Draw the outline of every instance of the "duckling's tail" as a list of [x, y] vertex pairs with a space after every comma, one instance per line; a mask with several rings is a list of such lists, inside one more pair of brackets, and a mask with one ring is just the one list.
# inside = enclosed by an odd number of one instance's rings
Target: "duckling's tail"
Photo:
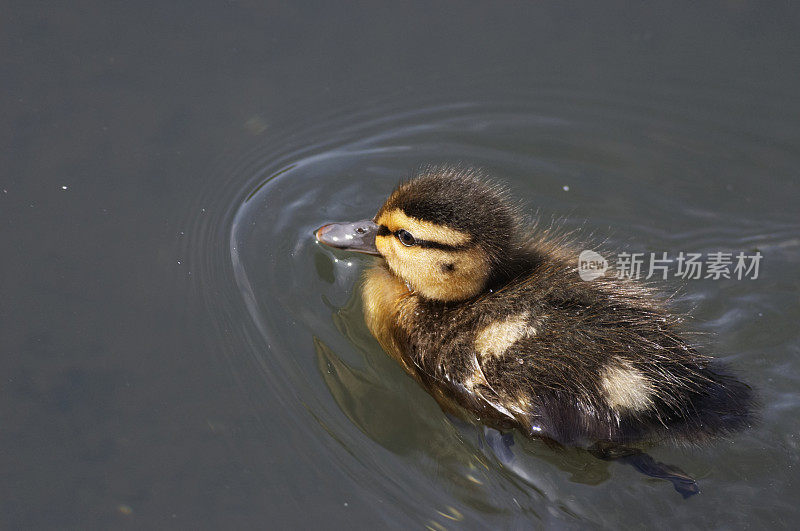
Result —
[[755, 421], [754, 411], [756, 404], [756, 397], [752, 388], [738, 379], [722, 364], [716, 363], [700, 372], [700, 389], [690, 395], [691, 410], [684, 420], [675, 426], [688, 440], [700, 441], [710, 437], [722, 436], [751, 427]]

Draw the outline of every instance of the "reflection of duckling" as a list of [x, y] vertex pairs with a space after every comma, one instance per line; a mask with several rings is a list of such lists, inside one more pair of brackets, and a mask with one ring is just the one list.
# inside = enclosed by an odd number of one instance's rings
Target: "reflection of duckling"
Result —
[[366, 322], [385, 350], [425, 387], [447, 412], [472, 414], [479, 421], [499, 429], [516, 428], [530, 436], [548, 439], [564, 445], [621, 444], [668, 438], [695, 441], [743, 428], [750, 422], [751, 389], [716, 366], [678, 334], [679, 317], [669, 313], [646, 286], [605, 276], [589, 282], [580, 280], [576, 269], [577, 253], [564, 242], [542, 235], [532, 238], [525, 233], [521, 218], [502, 188], [483, 179], [474, 170], [431, 169], [397, 187], [372, 221], [326, 225], [315, 233], [319, 241], [331, 246], [379, 255], [384, 259], [366, 272], [363, 291]]

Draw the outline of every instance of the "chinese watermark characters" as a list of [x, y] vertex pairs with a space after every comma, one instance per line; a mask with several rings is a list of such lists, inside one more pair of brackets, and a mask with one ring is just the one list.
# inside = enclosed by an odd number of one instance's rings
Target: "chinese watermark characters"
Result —
[[759, 250], [750, 255], [742, 252], [679, 253], [670, 257], [667, 252], [655, 253], [619, 253], [613, 265], [596, 251], [585, 250], [578, 256], [578, 272], [581, 279], [588, 281], [609, 274], [621, 279], [666, 279], [671, 278], [720, 280], [718, 279], [754, 280], [758, 278], [762, 256]]

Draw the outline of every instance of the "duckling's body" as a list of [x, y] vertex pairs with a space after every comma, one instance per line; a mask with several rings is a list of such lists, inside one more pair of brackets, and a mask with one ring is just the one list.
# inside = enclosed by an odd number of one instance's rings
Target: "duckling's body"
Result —
[[381, 263], [367, 270], [362, 291], [367, 325], [382, 347], [425, 387], [447, 412], [459, 414], [470, 413], [479, 421], [499, 429], [517, 428], [529, 436], [542, 437], [567, 445], [588, 445], [600, 440], [621, 443], [667, 437], [695, 441], [744, 426], [748, 419], [749, 388], [731, 378], [712, 372], [709, 359], [697, 353], [676, 334], [677, 321], [649, 297], [650, 293], [614, 281], [585, 283], [578, 278], [573, 267], [546, 256], [532, 256], [530, 274], [462, 305], [429, 300], [410, 290]]
[[694, 441], [740, 429], [750, 422], [751, 391], [746, 385], [726, 374], [679, 335], [680, 318], [669, 313], [649, 288], [631, 281], [602, 277], [593, 281], [581, 281], [576, 269], [577, 253], [560, 239], [548, 237], [546, 231], [532, 238], [503, 191], [471, 171], [435, 168], [399, 186], [371, 222], [362, 222], [356, 230], [367, 239], [354, 246], [337, 241], [342, 228], [323, 227], [318, 233], [319, 240], [338, 247], [377, 253], [384, 258], [366, 271], [362, 291], [367, 325], [380, 344], [449, 412], [469, 416], [498, 429], [516, 428], [526, 434], [568, 445], [586, 446], [599, 442], [622, 444], [665, 438]]

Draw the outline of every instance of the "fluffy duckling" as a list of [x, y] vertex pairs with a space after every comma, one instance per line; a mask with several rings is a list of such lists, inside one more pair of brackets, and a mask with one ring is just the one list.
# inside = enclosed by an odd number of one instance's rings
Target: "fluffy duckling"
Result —
[[382, 259], [366, 271], [362, 289], [366, 324], [385, 350], [449, 412], [468, 416], [498, 430], [514, 428], [530, 436], [572, 446], [623, 445], [665, 439], [695, 442], [743, 428], [751, 422], [752, 390], [695, 349], [679, 332], [680, 317], [670, 313], [649, 288], [633, 281], [604, 277], [591, 281], [580, 280], [576, 266], [578, 253], [565, 240], [528, 227], [505, 189], [471, 169], [433, 168], [398, 186], [372, 220], [325, 225], [316, 231], [317, 240], [329, 246], [379, 255]]

